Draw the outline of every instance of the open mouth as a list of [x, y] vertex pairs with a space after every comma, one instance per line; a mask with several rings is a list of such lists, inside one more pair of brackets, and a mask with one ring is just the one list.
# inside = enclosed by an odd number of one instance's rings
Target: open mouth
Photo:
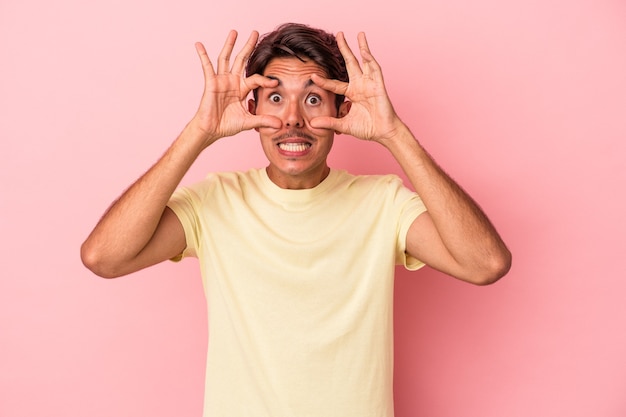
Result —
[[305, 132], [298, 130], [291, 130], [283, 134], [274, 138], [275, 143], [281, 151], [286, 153], [293, 154], [306, 153], [312, 146], [315, 140], [315, 138]]
[[303, 152], [307, 150], [312, 146], [310, 143], [302, 142], [283, 142], [278, 144], [278, 147], [282, 150], [288, 152]]

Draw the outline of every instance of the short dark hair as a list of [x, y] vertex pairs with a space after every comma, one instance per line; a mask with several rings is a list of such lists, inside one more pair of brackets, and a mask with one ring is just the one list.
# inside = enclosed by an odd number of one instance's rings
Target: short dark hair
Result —
[[[327, 78], [348, 82], [348, 76], [344, 59], [339, 49], [334, 35], [323, 30], [311, 27], [307, 25], [295, 23], [286, 23], [279, 26], [273, 31], [263, 35], [251, 55], [246, 66], [246, 75], [263, 74], [266, 67], [272, 59], [282, 57], [295, 57], [302, 61], [311, 60], [325, 71]], [[335, 107], [339, 108], [345, 97], [337, 94]], [[257, 93], [255, 89], [253, 98], [257, 99]]]

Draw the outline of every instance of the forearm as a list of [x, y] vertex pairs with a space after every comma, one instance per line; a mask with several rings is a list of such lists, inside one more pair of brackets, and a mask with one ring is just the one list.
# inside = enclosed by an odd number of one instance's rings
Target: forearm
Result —
[[400, 165], [416, 191], [422, 199], [443, 244], [460, 271], [467, 277], [480, 276], [502, 276], [510, 266], [510, 253], [487, 216], [469, 195], [451, 178], [443, 171], [414, 137], [405, 125], [393, 139], [382, 144], [388, 148]]
[[93, 270], [105, 271], [116, 270], [129, 263], [138, 256], [150, 241], [158, 226], [168, 201], [185, 174], [203, 149], [202, 141], [199, 134], [192, 124], [189, 124], [158, 161], [142, 176], [134, 183], [110, 206], [81, 247], [81, 255], [85, 264]]

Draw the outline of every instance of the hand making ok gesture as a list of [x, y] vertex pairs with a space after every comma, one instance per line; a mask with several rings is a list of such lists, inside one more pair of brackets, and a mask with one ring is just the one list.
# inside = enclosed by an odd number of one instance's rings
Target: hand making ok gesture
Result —
[[342, 32], [339, 32], [336, 37], [339, 48], [344, 58], [349, 78], [348, 82], [328, 79], [314, 75], [312, 80], [319, 86], [329, 91], [345, 96], [350, 102], [350, 109], [347, 115], [341, 118], [323, 117], [316, 118], [311, 121], [313, 127], [330, 129], [356, 137], [360, 139], [377, 141], [383, 144], [394, 137], [399, 129], [405, 126], [395, 112], [386, 91], [381, 68], [371, 53], [364, 33], [359, 33], [358, 38], [359, 49], [362, 60], [362, 66], [349, 47]]
[[258, 87], [275, 87], [278, 81], [256, 74], [246, 78], [244, 72], [246, 63], [257, 42], [259, 36], [258, 32], [253, 31], [242, 49], [236, 56], [231, 66], [231, 56], [237, 37], [237, 32], [233, 30], [229, 33], [218, 59], [216, 72], [203, 44], [198, 42], [195, 46], [202, 65], [205, 85], [203, 95], [197, 112], [192, 121], [193, 126], [200, 130], [205, 141], [205, 147], [220, 138], [234, 135], [242, 131], [262, 127], [280, 127], [281, 121], [271, 116], [252, 115], [247, 108], [246, 98], [250, 91]]

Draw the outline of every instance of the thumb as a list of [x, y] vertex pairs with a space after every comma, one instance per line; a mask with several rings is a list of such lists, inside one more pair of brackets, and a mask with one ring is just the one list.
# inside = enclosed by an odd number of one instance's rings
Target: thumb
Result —
[[252, 128], [256, 129], [261, 128], [267, 128], [280, 129], [282, 126], [282, 121], [278, 118], [274, 116], [268, 115], [253, 115], [250, 119], [247, 129], [251, 129]]
[[345, 133], [344, 129], [345, 129], [344, 123], [342, 119], [333, 117], [325, 116], [311, 118], [310, 123], [311, 127], [319, 129], [324, 129], [333, 130], [338, 133]]
[[349, 126], [349, 122], [346, 121], [345, 118], [349, 113], [352, 106], [352, 102], [346, 99], [338, 108], [337, 117], [324, 116], [316, 117], [311, 119], [310, 123], [313, 128], [319, 128], [333, 130], [337, 133], [350, 133], [346, 130]]

